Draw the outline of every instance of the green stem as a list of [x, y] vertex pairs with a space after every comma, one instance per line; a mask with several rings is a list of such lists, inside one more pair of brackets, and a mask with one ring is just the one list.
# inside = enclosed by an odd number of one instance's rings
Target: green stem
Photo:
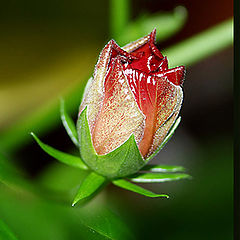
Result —
[[119, 38], [124, 31], [129, 21], [130, 15], [130, 0], [110, 0], [110, 36], [116, 40], [117, 42]]
[[233, 44], [233, 20], [231, 19], [222, 23], [192, 37], [178, 44], [163, 51], [164, 55], [168, 57], [171, 66], [183, 65], [191, 65], [200, 61], [224, 49], [229, 46]]

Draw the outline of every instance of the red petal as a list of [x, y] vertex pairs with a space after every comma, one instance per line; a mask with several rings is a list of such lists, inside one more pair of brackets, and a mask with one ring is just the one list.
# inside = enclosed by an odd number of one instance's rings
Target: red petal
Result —
[[152, 145], [154, 135], [158, 128], [167, 121], [170, 116], [174, 113], [176, 107], [179, 103], [179, 97], [177, 93], [177, 87], [170, 82], [165, 76], [159, 77], [147, 74], [141, 71], [132, 69], [126, 69], [124, 72], [128, 80], [128, 82], [137, 102], [139, 107], [143, 113], [146, 117], [145, 124], [144, 135], [142, 140], [139, 145], [139, 148], [143, 156], [147, 155]]
[[[182, 85], [185, 77], [185, 68], [184, 66], [180, 66], [180, 67], [173, 68], [168, 70], [164, 72], [164, 76], [166, 76], [169, 81], [176, 85]], [[161, 72], [159, 75], [162, 76]]]
[[145, 117], [141, 112], [138, 107], [124, 74], [123, 74], [121, 62], [121, 56], [117, 56], [119, 57], [113, 59], [108, 74], [107, 74], [104, 86], [105, 91], [103, 103], [96, 122], [92, 135], [93, 144], [96, 151], [100, 155], [108, 153], [112, 151], [119, 146], [129, 138], [132, 133], [134, 133], [135, 139], [138, 144], [143, 134], [144, 119]]

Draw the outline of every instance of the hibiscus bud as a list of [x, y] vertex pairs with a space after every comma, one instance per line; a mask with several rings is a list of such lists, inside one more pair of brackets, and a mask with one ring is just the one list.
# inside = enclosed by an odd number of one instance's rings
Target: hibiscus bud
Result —
[[[107, 156], [113, 152], [129, 140], [130, 136], [133, 136], [142, 160], [137, 165], [128, 171], [126, 170], [131, 164], [122, 163], [121, 160], [111, 160], [120, 163], [108, 168], [112, 170], [111, 177], [120, 176], [136, 172], [144, 163], [145, 159], [152, 155], [163, 141], [177, 117], [181, 107], [183, 96], [181, 86], [184, 80], [185, 70], [184, 66], [168, 69], [168, 63], [167, 58], [162, 55], [155, 45], [156, 29], [153, 32], [146, 36], [121, 48], [112, 40], [105, 46], [100, 55], [96, 65], [93, 77], [88, 82], [80, 108], [79, 116], [79, 120], [84, 109], [86, 109], [87, 122], [89, 129], [92, 147], [91, 154], [86, 152], [82, 131], [86, 124], [83, 120], [78, 121], [78, 130], [80, 145], [80, 153], [84, 161], [94, 169], [104, 175], [108, 175], [105, 170], [98, 170], [102, 167], [98, 156]], [[113, 168], [120, 168], [124, 165], [126, 167], [122, 174], [120, 169], [115, 171]], [[95, 160], [91, 160], [89, 156], [95, 152]]]

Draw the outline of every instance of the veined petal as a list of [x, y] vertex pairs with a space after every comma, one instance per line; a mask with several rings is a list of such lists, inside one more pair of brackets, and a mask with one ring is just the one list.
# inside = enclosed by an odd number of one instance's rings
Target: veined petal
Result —
[[113, 46], [113, 41], [110, 41], [104, 48], [101, 53], [97, 63], [95, 67], [94, 76], [90, 79], [88, 84], [87, 84], [82, 103], [79, 110], [79, 116], [83, 110], [87, 105], [88, 107], [88, 120], [90, 129], [92, 130], [96, 120], [96, 118], [101, 108], [103, 99], [104, 99], [104, 83], [106, 74], [110, 60], [112, 52]]
[[117, 55], [121, 55], [126, 57], [130, 59], [134, 59], [135, 58], [119, 47], [115, 41], [114, 40], [110, 40], [106, 46], [105, 46], [100, 55], [97, 64], [96, 64], [94, 73], [93, 78], [90, 78], [88, 83], [85, 89], [82, 103], [79, 110], [79, 116], [85, 107], [88, 106], [88, 120], [90, 128], [92, 133], [96, 120], [98, 114], [101, 108], [103, 99], [104, 99], [104, 84], [107, 73], [109, 70], [109, 68], [112, 58], [116, 57]]
[[147, 157], [154, 153], [155, 151], [160, 145], [163, 141], [167, 135], [170, 129], [176, 120], [180, 111], [183, 97], [183, 93], [180, 87], [178, 87], [177, 94], [175, 95], [175, 99], [176, 97], [178, 103], [175, 108], [175, 110], [169, 119], [158, 128], [155, 133], [153, 138], [153, 142], [151, 146], [147, 155]]
[[119, 56], [112, 61], [111, 66], [107, 75], [105, 83], [105, 93], [102, 107], [97, 119], [95, 125], [92, 136], [94, 148], [99, 155], [107, 154], [115, 149], [126, 141], [132, 133], [134, 133], [135, 139], [138, 144], [142, 138], [145, 120], [145, 117], [140, 110], [135, 100], [123, 71], [121, 63], [121, 57]]
[[[153, 151], [152, 144], [153, 146], [153, 139], [157, 131], [177, 110], [181, 106], [182, 98], [182, 92], [181, 87], [177, 86], [170, 82], [166, 76], [158, 77], [149, 75], [141, 71], [134, 69], [126, 69], [124, 72], [128, 80], [128, 82], [140, 109], [146, 117], [145, 124], [144, 134], [143, 138], [139, 144], [139, 148], [143, 156], [145, 157], [149, 155], [149, 150]], [[157, 133], [163, 137], [155, 137], [158, 139], [164, 138], [163, 133]], [[166, 135], [170, 127], [169, 127], [166, 133]], [[159, 141], [156, 140], [154, 144]]]

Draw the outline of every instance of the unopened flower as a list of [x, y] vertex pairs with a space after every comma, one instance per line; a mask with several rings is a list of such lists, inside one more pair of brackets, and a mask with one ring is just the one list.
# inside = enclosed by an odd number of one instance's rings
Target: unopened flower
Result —
[[[163, 56], [154, 44], [156, 32], [154, 29], [152, 33], [144, 37], [121, 48], [117, 44], [114, 40], [109, 41], [102, 51], [97, 62], [93, 76], [89, 81], [80, 107], [78, 129], [80, 145], [80, 153], [84, 161], [97, 172], [104, 175], [108, 175], [112, 177], [117, 177], [136, 172], [140, 167], [144, 165], [144, 161], [154, 153], [166, 137], [170, 129], [176, 120], [182, 104], [183, 94], [181, 86], [184, 80], [185, 68], [184, 66], [169, 69], [167, 58]], [[141, 157], [137, 164], [133, 158], [127, 161], [118, 160], [112, 156], [119, 153], [115, 151], [130, 139], [129, 138], [133, 136]], [[83, 137], [87, 135], [82, 130], [86, 128], [86, 124], [81, 118], [84, 109], [86, 111], [87, 123], [89, 129], [92, 147], [91, 151], [86, 150], [86, 145], [83, 141]], [[105, 156], [111, 156], [111, 160], [107, 161]], [[92, 160], [94, 151], [97, 158]], [[128, 151], [134, 151], [129, 149], [124, 156], [129, 153]]]

